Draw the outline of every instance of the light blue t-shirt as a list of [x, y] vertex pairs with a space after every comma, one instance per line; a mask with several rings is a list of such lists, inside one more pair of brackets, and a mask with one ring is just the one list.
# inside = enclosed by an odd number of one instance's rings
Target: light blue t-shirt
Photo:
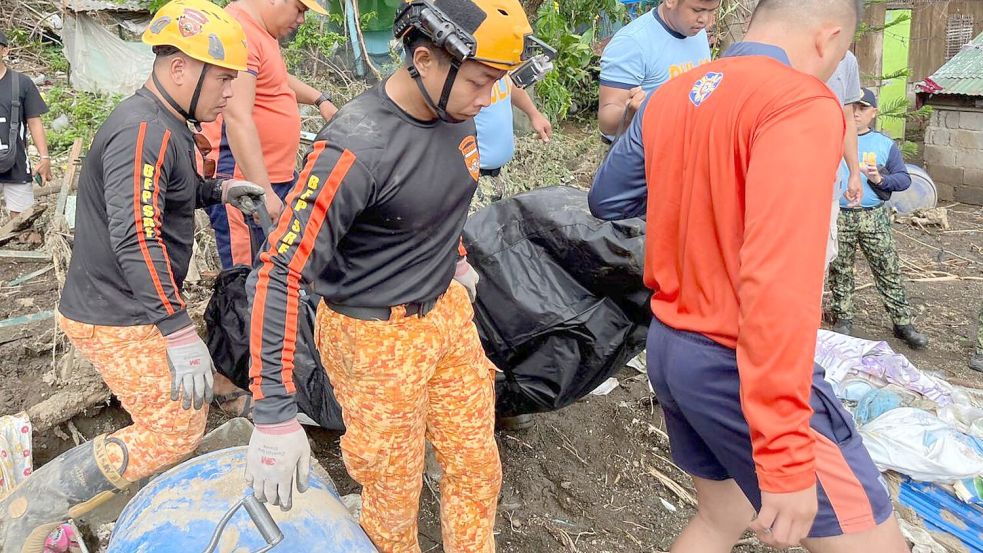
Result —
[[697, 66], [711, 61], [711, 53], [706, 30], [691, 37], [687, 37], [672, 30], [661, 18], [657, 8], [637, 18], [616, 33], [603, 52], [601, 62], [600, 85], [628, 90], [640, 85], [647, 94], [656, 89], [669, 80]]
[[511, 98], [512, 93], [510, 77], [506, 76], [494, 84], [492, 92], [491, 104], [480, 111], [474, 119], [480, 159], [480, 167], [484, 170], [500, 169], [514, 157], [513, 112]]
[[[891, 192], [905, 191], [911, 184], [911, 179], [905, 164], [900, 150], [893, 139], [877, 131], [869, 131], [858, 136], [859, 160], [860, 164], [874, 166], [879, 168], [883, 178], [879, 188]], [[865, 173], [861, 171], [860, 175], [863, 183], [863, 196], [860, 207], [875, 207], [883, 203], [882, 199], [877, 196]], [[848, 207], [848, 201], [841, 195], [846, 191], [849, 174], [845, 161], [841, 161], [838, 173], [840, 197], [840, 206], [844, 208]]]

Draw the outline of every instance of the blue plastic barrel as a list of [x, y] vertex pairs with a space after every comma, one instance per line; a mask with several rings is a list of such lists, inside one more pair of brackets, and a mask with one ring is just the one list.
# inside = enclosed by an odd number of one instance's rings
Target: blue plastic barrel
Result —
[[[208, 546], [221, 520], [248, 493], [243, 478], [245, 466], [245, 446], [218, 451], [192, 459], [170, 470], [152, 481], [131, 500], [118, 519], [108, 549], [108, 553], [202, 553]], [[376, 549], [342, 503], [331, 480], [311, 473], [309, 490], [302, 494], [295, 492], [291, 511], [285, 513], [274, 505], [267, 510], [284, 538], [270, 549], [270, 553], [375, 553]], [[262, 550], [268, 545], [247, 509], [239, 509], [231, 518], [220, 537], [215, 551], [225, 553], [250, 553]]]
[[907, 190], [900, 192], [894, 192], [887, 205], [894, 208], [902, 215], [908, 215], [919, 209], [932, 208], [937, 207], [938, 195], [936, 185], [927, 172], [917, 165], [907, 164], [907, 168], [912, 178], [911, 186]]

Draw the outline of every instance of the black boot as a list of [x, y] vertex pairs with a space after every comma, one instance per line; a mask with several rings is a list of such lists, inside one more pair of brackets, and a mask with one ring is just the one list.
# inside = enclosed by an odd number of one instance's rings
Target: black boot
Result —
[[924, 349], [929, 343], [928, 337], [918, 331], [911, 325], [894, 325], [894, 332], [895, 336], [905, 342], [910, 348], [917, 350]]
[[969, 367], [974, 370], [978, 371], [983, 372], [983, 351], [977, 351], [971, 358], [969, 362]]
[[[15, 488], [7, 497], [0, 501], [0, 551], [11, 553], [42, 553], [47, 535], [66, 520], [86, 513], [112, 498], [115, 491], [123, 489], [129, 484], [122, 476], [127, 465], [125, 444], [117, 440], [103, 435], [68, 451], [43, 466]], [[106, 449], [107, 440], [123, 449], [124, 455], [123, 467], [119, 469], [110, 466]]]
[[831, 331], [848, 336], [852, 336], [852, 319], [837, 319], [836, 323], [833, 326]]
[[499, 429], [511, 431], [519, 431], [526, 430], [532, 427], [534, 423], [533, 416], [530, 414], [523, 414], [510, 417], [505, 417], [497, 419], [497, 426]]

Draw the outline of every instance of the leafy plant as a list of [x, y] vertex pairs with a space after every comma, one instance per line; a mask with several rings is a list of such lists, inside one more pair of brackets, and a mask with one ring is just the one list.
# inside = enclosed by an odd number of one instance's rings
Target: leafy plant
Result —
[[573, 111], [596, 105], [599, 91], [598, 77], [599, 69], [599, 53], [594, 50], [594, 42], [601, 25], [600, 14], [605, 13], [612, 21], [621, 21], [625, 14], [625, 7], [617, 0], [552, 0], [544, 3], [540, 6], [535, 23], [536, 35], [558, 50], [553, 69], [537, 87], [537, 94], [541, 102], [543, 113], [555, 121], [564, 119]]
[[87, 143], [91, 141], [92, 137], [121, 99], [121, 97], [76, 91], [66, 87], [56, 86], [48, 91], [45, 99], [50, 111], [43, 118], [47, 132], [49, 147], [53, 152], [65, 151], [70, 148], [76, 138], [81, 138]]
[[[289, 67], [297, 67], [312, 58], [328, 58], [334, 54], [338, 46], [346, 42], [346, 38], [342, 35], [327, 29], [327, 21], [321, 18], [308, 17], [298, 29], [292, 41], [282, 51]], [[336, 20], [341, 15], [331, 14], [328, 19], [337, 24], [342, 23]]]

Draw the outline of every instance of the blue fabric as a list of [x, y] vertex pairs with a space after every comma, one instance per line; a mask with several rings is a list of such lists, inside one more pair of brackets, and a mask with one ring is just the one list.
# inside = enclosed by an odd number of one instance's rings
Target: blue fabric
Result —
[[640, 85], [646, 92], [651, 92], [672, 78], [712, 59], [706, 30], [691, 37], [685, 37], [672, 30], [660, 19], [657, 8], [651, 11], [651, 16], [643, 15], [619, 30], [605, 48], [601, 60], [600, 85], [627, 90]]
[[[861, 165], [865, 163], [879, 167], [882, 174], [883, 180], [879, 188], [893, 192], [903, 191], [909, 188], [911, 184], [911, 178], [903, 159], [901, 152], [894, 140], [884, 134], [874, 131], [870, 131], [858, 136], [859, 158]], [[863, 183], [863, 197], [861, 207], [875, 207], [884, 202], [875, 193], [865, 174], [861, 171], [861, 179]], [[846, 191], [849, 172], [844, 160], [838, 169], [839, 186], [841, 193]], [[848, 201], [841, 195], [840, 203], [841, 207], [848, 207]]]
[[493, 87], [491, 104], [483, 109], [474, 117], [481, 169], [486, 170], [500, 169], [514, 157], [513, 111], [511, 99], [512, 92], [508, 76], [499, 80]]
[[[699, 334], [675, 330], [653, 318], [647, 341], [647, 364], [649, 378], [658, 400], [663, 409], [674, 462], [687, 473], [701, 478], [720, 481], [733, 478], [756, 510], [761, 508], [761, 496], [753, 456], [749, 429], [741, 407], [739, 375], [735, 350], [722, 346]], [[843, 407], [824, 378], [824, 369], [816, 364], [813, 376], [810, 403], [814, 411], [810, 427], [837, 445], [856, 479], [864, 489], [876, 522], [880, 524], [892, 515], [893, 509], [888, 493], [880, 478], [880, 473], [867, 452], [850, 415]], [[843, 530], [822, 482], [850, 476], [831, 472], [837, 469], [817, 464], [817, 491], [819, 508], [809, 536], [815, 538], [842, 535]]]
[[[222, 269], [226, 270], [234, 267], [231, 245], [231, 228], [229, 224], [227, 210], [225, 204], [218, 204], [206, 208], [216, 239], [216, 245]], [[266, 238], [266, 232], [250, 218], [246, 220], [251, 232], [251, 242], [254, 248], [254, 255], [260, 253], [255, 248], [264, 243]], [[295, 184], [296, 174], [293, 182], [272, 184], [273, 191], [284, 201]]]
[[[644, 149], [642, 139], [642, 125], [643, 115], [651, 97], [651, 93], [645, 100], [626, 131], [615, 143], [596, 174], [588, 198], [591, 213], [596, 217], [607, 220], [616, 220], [644, 216], [646, 211], [647, 189]], [[748, 42], [734, 44], [724, 56], [767, 56], [786, 64], [790, 63], [783, 49], [771, 45]]]

